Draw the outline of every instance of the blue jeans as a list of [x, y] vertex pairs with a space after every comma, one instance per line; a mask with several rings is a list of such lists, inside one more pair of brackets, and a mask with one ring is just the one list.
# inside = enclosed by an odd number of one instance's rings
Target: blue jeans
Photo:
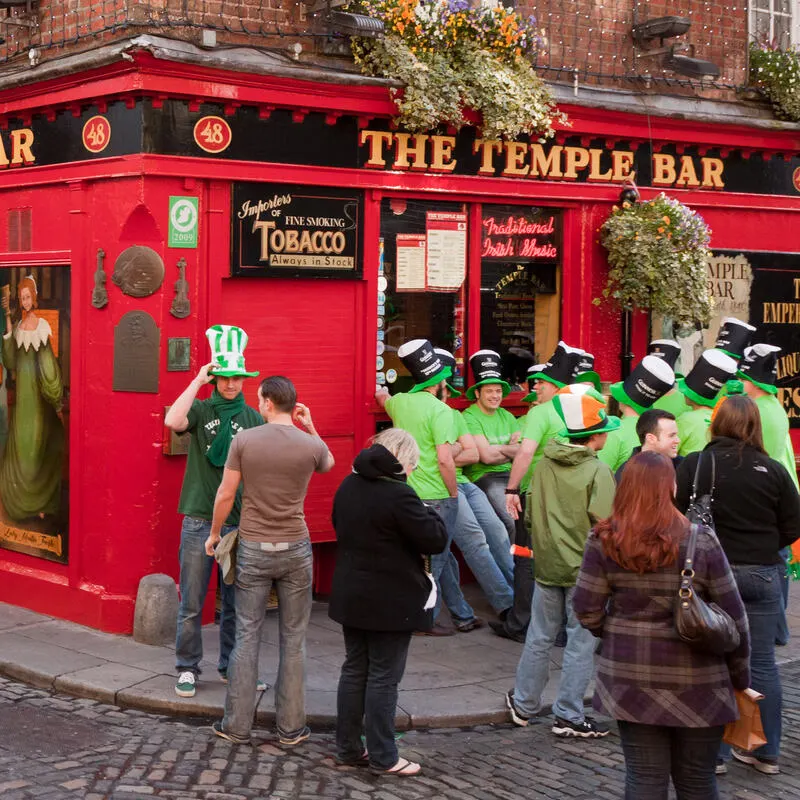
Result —
[[486, 473], [479, 479], [475, 483], [485, 494], [490, 504], [505, 527], [508, 535], [509, 541], [513, 543], [516, 535], [515, 526], [515, 521], [511, 518], [506, 509], [506, 498], [505, 489], [507, 488], [510, 471], [504, 472], [494, 472]]
[[266, 604], [272, 583], [276, 584], [278, 599], [279, 631], [279, 664], [275, 690], [276, 722], [279, 734], [289, 736], [299, 733], [305, 726], [305, 640], [312, 603], [312, 547], [308, 539], [292, 543], [286, 551], [272, 552], [262, 550], [258, 542], [239, 539], [237, 554], [236, 581], [236, 608], [237, 622], [236, 643], [231, 656], [223, 728], [236, 736], [249, 738], [255, 709], [260, 639]]
[[[179, 555], [180, 569], [180, 603], [177, 620], [176, 647], [176, 668], [177, 672], [190, 671], [197, 675], [202, 672], [199, 666], [203, 653], [201, 630], [201, 616], [215, 559], [205, 554], [205, 543], [211, 528], [211, 521], [185, 515], [182, 525]], [[220, 582], [221, 590], [220, 641], [218, 669], [223, 672], [228, 668], [229, 657], [235, 641], [236, 623], [234, 600], [235, 596], [234, 587]], [[222, 526], [222, 536], [234, 530], [234, 526]]]
[[717, 800], [718, 796], [715, 773], [716, 759], [725, 726], [698, 728], [685, 728], [642, 724], [618, 720], [619, 730], [626, 765], [625, 800], [668, 800], [670, 776], [674, 784], [677, 800]]
[[536, 582], [532, 603], [531, 617], [522, 654], [517, 669], [513, 696], [515, 704], [524, 715], [534, 715], [542, 708], [542, 697], [550, 675], [550, 653], [562, 625], [565, 611], [567, 615], [567, 641], [563, 656], [562, 673], [557, 696], [552, 708], [555, 716], [577, 724], [584, 720], [584, 697], [594, 670], [595, 637], [580, 625], [573, 610], [574, 587], [549, 586]]
[[398, 762], [398, 754], [395, 738], [395, 717], [399, 685], [405, 669], [411, 633], [406, 631], [373, 631], [343, 626], [346, 654], [338, 684], [337, 701], [336, 741], [339, 761], [354, 762], [362, 756], [364, 749], [361, 738], [364, 732], [370, 765], [387, 770]]
[[[513, 582], [513, 570], [506, 532], [481, 490], [470, 484], [459, 484], [458, 511], [452, 540], [459, 548], [465, 560], [495, 611], [499, 613], [511, 607], [513, 603], [513, 592], [511, 584], [499, 567], [488, 543], [484, 528], [474, 512], [471, 498], [475, 501], [475, 505], [481, 507], [481, 516], [490, 522], [492, 516], [495, 526], [492, 536], [498, 535], [506, 541], [505, 553], [511, 579]], [[460, 617], [458, 606], [451, 608], [450, 599], [456, 600], [455, 591], [460, 582], [458, 564], [452, 553], [447, 566], [443, 571], [440, 579], [445, 602], [454, 617]]]
[[[760, 758], [777, 759], [779, 755], [782, 730], [782, 689], [779, 671], [775, 659], [775, 642], [780, 619], [784, 612], [781, 581], [784, 564], [776, 565], [731, 565], [749, 622], [751, 645], [750, 667], [752, 688], [764, 695], [759, 707], [767, 744], [753, 751], [754, 755]], [[724, 760], [729, 757], [730, 747], [723, 744], [719, 754]]]
[[[433, 615], [435, 621], [440, 613], [443, 598], [441, 580], [442, 573], [449, 563], [451, 556], [450, 547], [453, 537], [458, 510], [458, 499], [449, 497], [444, 499], [424, 500], [424, 504], [436, 511], [445, 523], [447, 534], [447, 544], [443, 552], [430, 556], [431, 572], [437, 587], [437, 596]], [[456, 583], [455, 587], [449, 586], [449, 598], [447, 604], [452, 615], [459, 620], [469, 620], [474, 617], [474, 613], [461, 592], [460, 586]]]
[[791, 548], [787, 547], [780, 551], [780, 555], [784, 562], [783, 572], [781, 582], [783, 605], [784, 612], [779, 622], [776, 644], [783, 646], [788, 644], [790, 637], [790, 632], [786, 615], [788, 607], [789, 591], [789, 584], [790, 580], [788, 570], [788, 564], [791, 558]]
[[507, 584], [513, 588], [513, 558], [510, 552], [511, 540], [504, 524], [495, 511], [486, 494], [478, 487], [472, 484], [459, 484], [459, 494], [463, 493], [476, 520], [483, 532], [490, 551]]

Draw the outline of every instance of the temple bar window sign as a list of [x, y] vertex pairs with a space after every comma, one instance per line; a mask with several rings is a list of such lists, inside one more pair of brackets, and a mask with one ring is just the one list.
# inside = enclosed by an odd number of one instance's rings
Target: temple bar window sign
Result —
[[[690, 29], [691, 20], [685, 17], [669, 16], [650, 19], [642, 22], [637, 21], [636, 9], [634, 12], [634, 22], [631, 32], [637, 58], [664, 57], [661, 66], [665, 69], [695, 78], [717, 78], [720, 74], [719, 66], [710, 61], [694, 57], [694, 46], [686, 43], [678, 43], [665, 45], [665, 41], [684, 34]], [[654, 46], [657, 40], [659, 46]], [[684, 55], [687, 51], [691, 55]]]

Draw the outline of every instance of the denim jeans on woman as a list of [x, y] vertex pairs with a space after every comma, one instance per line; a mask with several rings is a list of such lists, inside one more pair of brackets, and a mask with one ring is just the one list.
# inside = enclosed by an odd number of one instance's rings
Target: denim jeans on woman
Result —
[[[775, 759], [779, 758], [782, 729], [782, 690], [780, 676], [775, 657], [775, 642], [780, 620], [784, 612], [781, 579], [785, 564], [775, 565], [731, 565], [749, 622], [751, 645], [750, 667], [752, 688], [764, 695], [759, 707], [767, 744], [753, 751], [754, 755], [760, 758]], [[720, 756], [727, 758], [731, 752], [729, 746], [723, 745]]]
[[715, 773], [715, 765], [724, 727], [686, 728], [640, 724], [619, 720], [618, 724], [626, 766], [625, 800], [668, 800], [670, 776], [674, 784], [677, 800], [717, 800], [718, 796]]
[[236, 643], [230, 659], [228, 688], [222, 725], [224, 730], [238, 737], [248, 738], [252, 727], [255, 705], [261, 631], [268, 596], [274, 581], [278, 597], [279, 664], [275, 690], [276, 722], [279, 734], [289, 737], [302, 731], [306, 724], [305, 703], [305, 640], [312, 604], [312, 548], [308, 539], [292, 543], [286, 551], [263, 551], [259, 542], [245, 541], [240, 537], [237, 553], [236, 582], [236, 614], [237, 620]]
[[364, 747], [361, 737], [364, 733], [370, 765], [380, 769], [389, 769], [398, 762], [398, 754], [395, 738], [395, 717], [399, 684], [405, 669], [411, 633], [403, 631], [372, 631], [343, 626], [346, 654], [338, 686], [336, 736], [338, 757], [341, 762], [355, 762], [363, 755]]
[[[177, 672], [190, 671], [197, 675], [201, 672], [199, 665], [203, 655], [201, 616], [215, 559], [205, 553], [205, 543], [211, 528], [211, 521], [185, 515], [182, 525], [179, 555], [180, 573], [180, 603], [177, 620], [176, 649], [176, 668]], [[236, 630], [236, 621], [234, 603], [234, 586], [221, 583], [220, 639], [218, 669], [221, 673], [227, 671], [230, 654], [234, 645]], [[222, 537], [234, 530], [234, 526], [222, 526]]]

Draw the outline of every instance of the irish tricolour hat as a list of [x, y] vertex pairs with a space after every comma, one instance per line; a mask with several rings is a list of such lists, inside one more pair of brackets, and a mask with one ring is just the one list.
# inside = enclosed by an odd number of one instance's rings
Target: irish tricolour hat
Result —
[[702, 406], [713, 407], [719, 393], [729, 380], [735, 376], [737, 369], [736, 361], [728, 355], [717, 349], [710, 349], [703, 352], [691, 371], [683, 378], [678, 380], [677, 387], [688, 399]]
[[675, 378], [673, 370], [665, 360], [656, 356], [645, 356], [627, 378], [610, 386], [610, 393], [618, 402], [629, 406], [640, 414], [651, 407], [675, 385]]
[[[451, 370], [451, 376], [456, 374], [456, 360], [452, 353], [441, 348], [434, 348], [434, 352], [438, 355], [445, 367], [449, 367]], [[451, 397], [459, 397], [462, 393], [453, 387], [449, 381], [446, 386]]]
[[773, 394], [777, 394], [777, 360], [782, 348], [772, 345], [759, 343], [745, 349], [744, 357], [739, 366], [737, 376], [743, 380], [748, 380], [764, 391]]
[[398, 348], [397, 354], [403, 364], [410, 373], [415, 385], [408, 392], [414, 393], [439, 383], [452, 376], [452, 369], [444, 364], [440, 356], [435, 351], [430, 341], [426, 339], [416, 339], [405, 343]]
[[527, 369], [527, 374], [526, 381], [529, 393], [524, 397], [522, 398], [522, 402], [529, 403], [534, 403], [537, 399], [537, 395], [534, 389], [534, 386], [537, 379], [534, 376], [545, 368], [545, 364], [536, 364]]
[[259, 375], [258, 371], [248, 372], [245, 367], [244, 352], [248, 342], [248, 337], [245, 331], [239, 327], [227, 325], [215, 325], [207, 329], [206, 333], [212, 352], [211, 359], [214, 365], [210, 372], [213, 376], [224, 377], [255, 377]]
[[588, 385], [584, 384], [573, 384], [562, 388], [554, 397], [552, 402], [556, 411], [566, 426], [559, 435], [570, 438], [584, 438], [594, 434], [610, 432], [620, 427], [620, 419], [616, 417], [608, 417], [605, 409], [606, 405], [602, 396]]
[[752, 339], [753, 333], [757, 330], [754, 326], [732, 317], [725, 317], [722, 321], [715, 345], [716, 349], [737, 360], [741, 359]]
[[497, 352], [486, 349], [475, 352], [470, 358], [470, 365], [475, 383], [466, 390], [466, 397], [471, 400], [475, 400], [475, 390], [483, 385], [495, 384], [501, 386], [504, 398], [510, 393], [511, 387], [506, 381], [502, 380], [501, 357]]
[[594, 370], [595, 356], [585, 351], [581, 351], [575, 369], [576, 371], [571, 382], [578, 383], [590, 383], [597, 392], [601, 392], [602, 388], [599, 374]]

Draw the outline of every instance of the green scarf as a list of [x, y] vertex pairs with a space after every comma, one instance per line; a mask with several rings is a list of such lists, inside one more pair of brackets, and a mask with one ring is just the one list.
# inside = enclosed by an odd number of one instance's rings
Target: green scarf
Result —
[[210, 399], [213, 408], [220, 419], [220, 423], [213, 441], [206, 453], [207, 457], [211, 464], [217, 467], [223, 467], [226, 461], [233, 435], [232, 424], [233, 418], [245, 409], [245, 400], [242, 392], [234, 400], [227, 400], [221, 396], [215, 388]]

